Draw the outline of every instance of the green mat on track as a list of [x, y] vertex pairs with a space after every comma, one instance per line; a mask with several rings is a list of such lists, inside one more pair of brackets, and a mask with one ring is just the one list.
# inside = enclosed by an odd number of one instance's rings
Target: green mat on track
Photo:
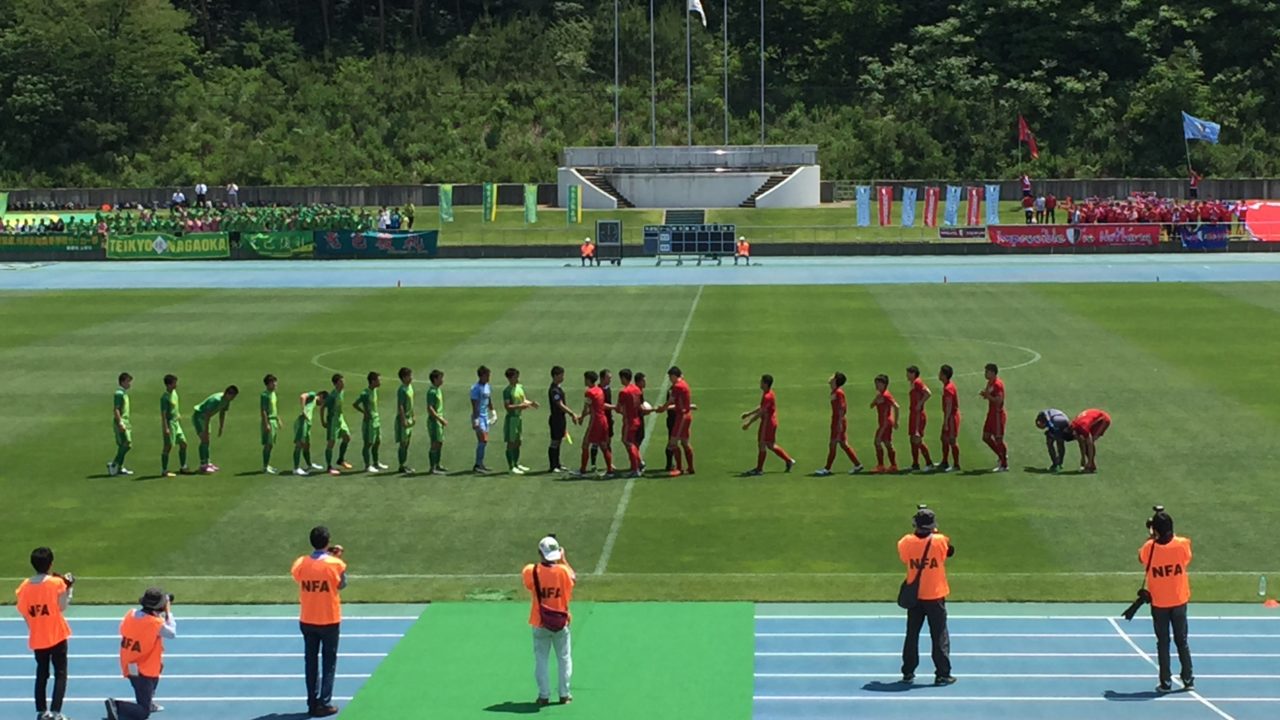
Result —
[[[574, 704], [537, 708], [527, 603], [447, 603], [431, 605], [341, 715], [354, 720], [405, 716], [407, 711], [440, 718], [499, 718], [506, 714], [546, 713], [556, 717], [625, 719], [663, 717], [698, 718], [750, 718], [753, 672], [753, 606], [748, 603], [580, 603], [573, 606], [572, 642], [574, 673], [572, 684]], [[550, 675], [555, 699], [556, 668], [552, 658]]]

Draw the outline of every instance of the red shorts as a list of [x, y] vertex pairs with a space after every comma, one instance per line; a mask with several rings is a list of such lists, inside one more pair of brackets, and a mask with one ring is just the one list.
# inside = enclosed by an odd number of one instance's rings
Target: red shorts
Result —
[[609, 431], [607, 419], [602, 417], [592, 417], [585, 441], [589, 444], [603, 445], [608, 444], [609, 438]]
[[922, 412], [917, 415], [913, 414], [909, 417], [909, 435], [916, 436], [923, 436], [927, 421], [926, 415]]
[[643, 431], [643, 421], [637, 419], [626, 423], [623, 425], [623, 439], [624, 443], [637, 444]]
[[843, 443], [847, 442], [847, 422], [843, 423], [837, 424], [832, 424], [830, 438], [832, 442]]
[[941, 437], [951, 439], [958, 438], [960, 425], [960, 415], [956, 414], [950, 419], [944, 419], [941, 431]]
[[875, 439], [882, 442], [891, 442], [894, 431], [894, 427], [890, 424], [879, 426], [876, 432]]
[[997, 413], [988, 413], [983, 429], [983, 433], [996, 436], [1003, 436], [1007, 419], [1007, 415], [1006, 411], [1002, 410]]
[[1105, 434], [1111, 423], [1111, 418], [1107, 413], [1100, 411], [1095, 414], [1091, 414], [1072, 422], [1071, 428], [1077, 436], [1088, 434], [1095, 440], [1099, 439]]
[[670, 433], [670, 438], [674, 440], [688, 440], [690, 436], [690, 427], [692, 419], [690, 415], [686, 415], [678, 418]]
[[765, 444], [773, 444], [776, 442], [777, 424], [764, 424], [759, 427], [758, 434], [758, 441]]

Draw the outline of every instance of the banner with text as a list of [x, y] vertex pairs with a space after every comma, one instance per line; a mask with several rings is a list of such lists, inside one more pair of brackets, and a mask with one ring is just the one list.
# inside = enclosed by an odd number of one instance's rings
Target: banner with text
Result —
[[923, 224], [927, 227], [937, 227], [938, 208], [940, 195], [940, 189], [937, 187], [927, 187], [925, 195], [924, 215]]
[[1000, 224], [999, 209], [1000, 185], [996, 184], [990, 184], [985, 186], [985, 201], [987, 206], [986, 213], [986, 225], [996, 225]]
[[159, 233], [112, 235], [107, 238], [107, 258], [116, 260], [193, 259], [219, 259], [231, 257], [227, 232], [213, 233], [189, 233], [182, 235]]
[[1177, 233], [1184, 249], [1207, 250], [1227, 250], [1229, 243], [1231, 226], [1227, 223], [1203, 223], [1177, 226]]
[[92, 252], [98, 248], [93, 238], [85, 237], [75, 237], [65, 233], [58, 234], [0, 234], [0, 256], [7, 253], [74, 252]]
[[1032, 248], [1037, 247], [1089, 247], [1112, 246], [1153, 246], [1158, 244], [1160, 239], [1160, 225], [1114, 224], [1082, 224], [1073, 225], [989, 225], [987, 229], [988, 238], [991, 243], [1006, 247]]
[[454, 222], [453, 199], [453, 187], [450, 183], [439, 186], [439, 199], [438, 203], [439, 217], [440, 224]]
[[856, 225], [859, 227], [868, 227], [870, 224], [870, 208], [871, 186], [856, 186]]
[[438, 230], [417, 232], [339, 231], [318, 231], [314, 233], [315, 256], [319, 258], [413, 258], [434, 257], [438, 250]]
[[482, 216], [483, 222], [494, 222], [496, 219], [496, 208], [497, 204], [496, 191], [496, 184], [489, 182], [484, 182], [482, 188]]
[[312, 257], [314, 253], [314, 231], [280, 231], [263, 233], [247, 233], [242, 236], [242, 244], [261, 256], [269, 258], [281, 258]]
[[892, 222], [891, 218], [893, 198], [893, 187], [881, 186], [877, 188], [877, 203], [879, 226], [889, 226]]
[[975, 186], [967, 188], [966, 226], [976, 226], [981, 225], [981, 189]]
[[568, 195], [568, 204], [566, 210], [566, 220], [567, 224], [580, 224], [582, 220], [581, 191], [581, 187], [577, 185], [571, 185], [567, 187]]
[[916, 216], [917, 188], [903, 188], [903, 194], [901, 212], [901, 225], [904, 227], [914, 227]]

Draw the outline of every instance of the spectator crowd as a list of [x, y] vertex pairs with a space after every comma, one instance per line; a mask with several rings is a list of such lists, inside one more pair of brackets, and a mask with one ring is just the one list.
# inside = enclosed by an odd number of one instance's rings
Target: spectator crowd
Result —
[[416, 212], [412, 203], [401, 208], [384, 207], [376, 210], [321, 204], [289, 206], [211, 206], [207, 204], [190, 207], [180, 203], [166, 208], [134, 206], [98, 209], [93, 215], [53, 211], [44, 217], [0, 220], [0, 234], [35, 234], [66, 233], [75, 237], [103, 237], [114, 234], [224, 232], [263, 232], [305, 230], [412, 230]]

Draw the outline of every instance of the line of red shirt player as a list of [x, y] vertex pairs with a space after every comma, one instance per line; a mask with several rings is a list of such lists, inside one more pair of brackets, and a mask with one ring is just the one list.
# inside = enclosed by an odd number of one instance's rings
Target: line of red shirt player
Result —
[[772, 389], [774, 378], [769, 374], [761, 375], [760, 386], [763, 394], [759, 405], [752, 410], [742, 413], [744, 431], [758, 420], [758, 449], [756, 468], [744, 472], [744, 476], [758, 476], [763, 474], [763, 469], [768, 451], [771, 451], [784, 461], [786, 465], [785, 472], [790, 472], [797, 462], [780, 446], [775, 443], [778, 425], [776, 399]]

